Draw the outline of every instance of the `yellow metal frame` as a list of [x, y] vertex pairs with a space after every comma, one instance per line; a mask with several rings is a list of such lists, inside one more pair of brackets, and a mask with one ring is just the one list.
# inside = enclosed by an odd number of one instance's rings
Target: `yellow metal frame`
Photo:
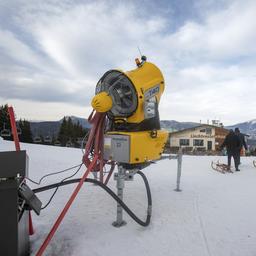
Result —
[[125, 135], [130, 137], [130, 162], [128, 163], [133, 164], [142, 163], [154, 160], [157, 160], [161, 158], [161, 154], [163, 153], [164, 147], [168, 137], [168, 131], [162, 130], [158, 130], [156, 134], [156, 137], [152, 137], [151, 132], [152, 131], [130, 132], [107, 132], [107, 135]]

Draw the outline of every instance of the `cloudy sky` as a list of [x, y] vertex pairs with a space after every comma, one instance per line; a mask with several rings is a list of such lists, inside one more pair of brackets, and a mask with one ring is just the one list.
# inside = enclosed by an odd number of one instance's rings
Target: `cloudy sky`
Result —
[[14, 105], [18, 117], [34, 120], [56, 120], [68, 115], [87, 117], [91, 110], [90, 103], [97, 81], [105, 71], [115, 68], [129, 70], [134, 68], [134, 58], [138, 56], [138, 45], [143, 54], [160, 67], [166, 80], [166, 89], [160, 105], [161, 119], [184, 121], [203, 121], [218, 118], [226, 125], [256, 119], [256, 0], [223, 0], [218, 1], [212, 0], [120, 1], [98, 1], [64, 0], [58, 1], [0, 0], [0, 105], [7, 103]]

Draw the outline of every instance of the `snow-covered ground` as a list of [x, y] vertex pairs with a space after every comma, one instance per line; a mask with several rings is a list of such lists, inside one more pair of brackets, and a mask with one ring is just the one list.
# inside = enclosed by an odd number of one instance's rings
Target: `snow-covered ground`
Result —
[[[212, 170], [209, 163], [217, 157], [185, 156], [183, 160], [183, 166], [181, 184], [182, 192], [175, 192], [176, 174], [176, 160], [165, 160], [152, 165], [143, 171], [147, 175], [151, 188], [153, 200], [153, 214], [150, 225], [145, 228], [138, 225], [124, 212], [124, 217], [128, 224], [120, 228], [114, 228], [111, 224], [116, 218], [116, 203], [99, 187], [86, 183], [83, 187], [58, 230], [50, 243], [45, 255], [102, 256], [139, 256], [143, 255], [152, 256], [160, 255], [195, 256], [256, 256], [256, 205], [255, 201], [256, 189], [256, 168], [252, 166], [253, 157], [242, 158], [241, 172], [225, 175]], [[26, 149], [30, 159], [29, 172], [30, 179], [38, 180], [44, 174], [69, 167], [80, 163], [82, 155], [81, 150], [76, 149], [26, 144], [21, 144], [22, 149]], [[49, 207], [42, 211], [40, 216], [33, 215], [33, 220], [36, 233], [31, 238], [31, 245], [32, 255], [34, 255], [42, 243], [74, 188], [74, 184], [60, 188]], [[132, 182], [127, 182], [125, 189], [125, 202], [142, 218], [146, 215], [146, 197], [144, 185], [139, 176]], [[0, 151], [14, 150], [13, 143], [0, 140]], [[47, 179], [42, 185], [59, 181], [68, 173]], [[53, 191], [38, 194], [43, 203], [47, 201]], [[108, 186], [115, 190], [115, 183], [112, 178]], [[31, 187], [35, 188], [34, 184], [28, 183]], [[219, 158], [225, 163], [226, 158]]]

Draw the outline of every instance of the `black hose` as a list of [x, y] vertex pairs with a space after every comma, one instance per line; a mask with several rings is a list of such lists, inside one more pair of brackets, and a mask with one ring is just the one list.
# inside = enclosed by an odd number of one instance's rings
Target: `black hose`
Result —
[[[93, 179], [87, 178], [84, 182], [94, 183], [94, 184], [98, 185], [106, 191], [110, 196], [117, 201], [117, 203], [121, 205], [121, 206], [133, 220], [142, 226], [148, 226], [150, 222], [152, 209], [152, 199], [149, 184], [145, 175], [140, 171], [137, 172], [142, 178], [144, 182], [146, 188], [148, 203], [147, 214], [146, 221], [143, 221], [137, 217], [121, 199], [114, 193], [111, 189], [101, 182]], [[65, 181], [60, 183], [56, 183], [42, 187], [33, 190], [34, 193], [38, 193], [58, 187], [74, 183], [78, 183], [81, 179], [79, 177], [78, 179], [74, 179], [68, 180]]]

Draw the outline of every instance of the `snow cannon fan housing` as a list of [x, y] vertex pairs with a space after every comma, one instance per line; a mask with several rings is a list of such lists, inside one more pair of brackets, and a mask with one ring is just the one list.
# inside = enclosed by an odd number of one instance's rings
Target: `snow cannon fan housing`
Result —
[[104, 74], [97, 84], [96, 89], [96, 94], [92, 100], [92, 107], [98, 112], [106, 112], [109, 120], [107, 131], [104, 136], [104, 156], [105, 160], [112, 160], [131, 168], [135, 166], [142, 166], [149, 163], [150, 161], [160, 159], [163, 149], [168, 137], [168, 132], [160, 129], [160, 123], [158, 109], [159, 102], [165, 86], [163, 76], [160, 70], [153, 64], [146, 61], [146, 57], [142, 55], [142, 61], [136, 60], [137, 68], [133, 70], [125, 72], [118, 70], [110, 70]]

